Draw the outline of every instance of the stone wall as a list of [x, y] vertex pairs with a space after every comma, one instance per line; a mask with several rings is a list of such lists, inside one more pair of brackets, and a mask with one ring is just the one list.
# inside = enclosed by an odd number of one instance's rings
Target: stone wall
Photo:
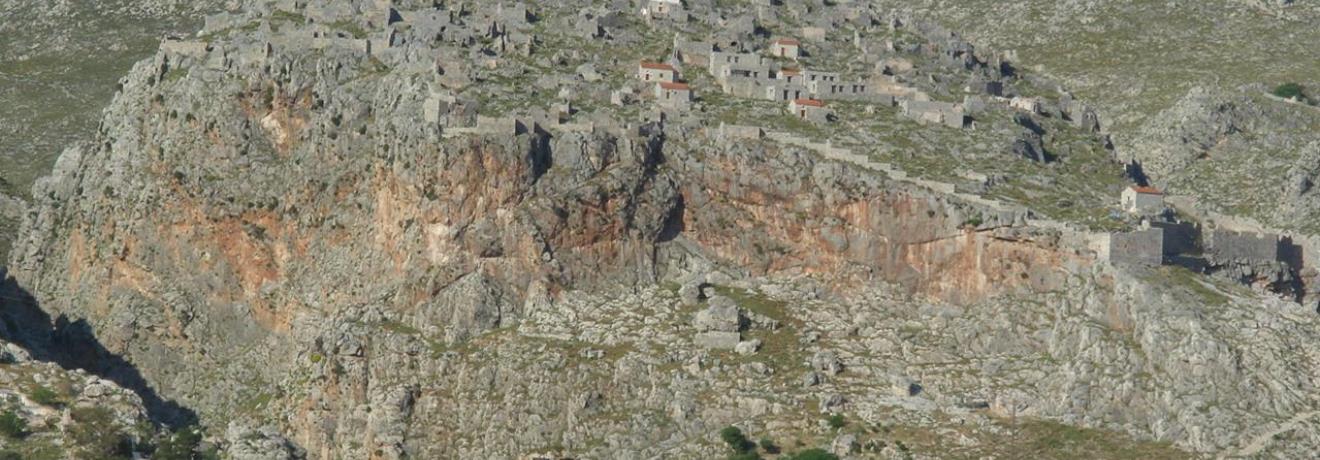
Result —
[[1108, 259], [1110, 263], [1119, 266], [1158, 266], [1162, 264], [1163, 254], [1164, 230], [1160, 228], [1151, 228], [1146, 230], [1123, 233], [1114, 233], [1109, 236], [1108, 253]]
[[724, 141], [758, 139], [764, 137], [764, 131], [761, 127], [724, 124], [722, 123], [719, 129], [720, 138]]
[[1279, 237], [1273, 234], [1237, 232], [1217, 229], [1212, 234], [1208, 245], [1207, 256], [1213, 264], [1222, 264], [1236, 261], [1243, 262], [1279, 261]]
[[1199, 243], [1202, 235], [1201, 229], [1196, 225], [1186, 222], [1177, 223], [1167, 222], [1152, 222], [1151, 225], [1164, 230], [1163, 243], [1163, 250], [1166, 255], [1191, 254], [1201, 253], [1202, 249]]

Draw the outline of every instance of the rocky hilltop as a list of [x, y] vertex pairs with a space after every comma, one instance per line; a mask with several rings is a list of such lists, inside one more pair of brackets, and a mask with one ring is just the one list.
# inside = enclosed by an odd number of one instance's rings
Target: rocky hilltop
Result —
[[115, 84], [136, 62], [155, 53], [162, 33], [188, 34], [200, 27], [202, 16], [238, 4], [216, 0], [106, 0], [91, 2], [54, 0], [46, 2], [13, 1], [0, 4], [0, 87], [0, 104], [7, 108], [0, 112], [0, 197], [0, 260], [8, 260], [8, 252], [22, 212], [11, 212], [8, 198], [25, 199], [35, 179], [48, 173], [59, 153], [69, 144], [91, 138], [106, 106], [117, 89]]
[[[1095, 103], [1121, 158], [1143, 165], [1148, 179], [1167, 193], [1196, 199], [1199, 206], [1224, 214], [1251, 218], [1251, 227], [1314, 234], [1316, 198], [1308, 183], [1314, 166], [1320, 115], [1313, 94], [1303, 96], [1311, 103], [1294, 103], [1271, 93], [1292, 82], [1314, 93], [1320, 85], [1320, 67], [1311, 44], [1320, 41], [1320, 29], [1307, 26], [1320, 21], [1320, 3], [1308, 1], [1221, 0], [1153, 3], [1136, 1], [1088, 2], [981, 1], [947, 2], [875, 1], [954, 28], [978, 43], [1008, 50], [1029, 68], [1056, 78], [1078, 96]], [[1245, 40], [1228, 40], [1211, 29], [1233, 30]]]
[[[1050, 81], [933, 23], [858, 3], [596, 2], [520, 3], [253, 0], [231, 13], [210, 16], [196, 37], [167, 39], [125, 76], [92, 141], [72, 144], [33, 189], [8, 265], [16, 282], [56, 324], [83, 324], [76, 337], [89, 348], [60, 362], [119, 382], [142, 397], [142, 415], [169, 427], [204, 426], [209, 444], [236, 458], [707, 458], [727, 454], [718, 432], [731, 424], [759, 441], [766, 456], [821, 447], [843, 457], [1096, 457], [1303, 456], [1320, 446], [1314, 341], [1319, 334], [1313, 309], [1239, 283], [1178, 268], [1117, 264], [1095, 241], [1141, 224], [1116, 214], [1118, 194], [1130, 178], [1091, 107]], [[711, 59], [769, 54], [755, 66], [710, 67]], [[23, 342], [41, 350], [70, 335], [59, 328]], [[764, 70], [784, 81], [748, 83], [731, 73]], [[811, 74], [844, 82], [823, 90], [791, 79]], [[813, 97], [777, 96], [789, 88]]]

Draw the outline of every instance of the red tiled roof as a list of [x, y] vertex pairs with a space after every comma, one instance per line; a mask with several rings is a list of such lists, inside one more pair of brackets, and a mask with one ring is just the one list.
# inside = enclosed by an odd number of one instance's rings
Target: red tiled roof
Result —
[[659, 85], [662, 88], [668, 90], [690, 90], [690, 86], [684, 83], [680, 83], [660, 82]]
[[649, 69], [660, 70], [675, 71], [675, 68], [672, 66], [667, 64], [650, 62], [641, 62], [640, 65], [643, 68]]
[[801, 74], [800, 70], [796, 69], [782, 69], [781, 73], [784, 75], [789, 76], [800, 76]]
[[804, 106], [823, 107], [825, 106], [824, 102], [819, 100], [813, 99], [804, 99], [800, 98], [794, 100], [793, 103], [800, 106]]
[[798, 40], [789, 38], [782, 38], [774, 41], [773, 43], [783, 45], [788, 45], [797, 46], [801, 44]]
[[1145, 186], [1131, 186], [1130, 188], [1136, 192], [1141, 194], [1145, 194], [1162, 195], [1161, 191], [1153, 187]]

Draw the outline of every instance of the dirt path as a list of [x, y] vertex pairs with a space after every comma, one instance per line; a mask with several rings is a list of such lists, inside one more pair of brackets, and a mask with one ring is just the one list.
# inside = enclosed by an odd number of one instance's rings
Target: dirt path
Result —
[[1259, 453], [1272, 441], [1274, 436], [1286, 432], [1296, 429], [1304, 422], [1320, 414], [1320, 411], [1310, 411], [1312, 412], [1299, 413], [1287, 421], [1278, 425], [1273, 429], [1256, 436], [1245, 446], [1234, 453], [1223, 452], [1218, 455], [1216, 459], [1237, 458], [1249, 457]]

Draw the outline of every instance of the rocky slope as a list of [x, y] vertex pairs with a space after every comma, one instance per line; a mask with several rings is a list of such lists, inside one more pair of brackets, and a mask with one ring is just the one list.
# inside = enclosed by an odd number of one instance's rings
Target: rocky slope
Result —
[[0, 113], [0, 183], [0, 260], [7, 260], [12, 237], [21, 219], [9, 211], [6, 195], [21, 198], [26, 197], [33, 181], [48, 173], [59, 153], [70, 143], [89, 139], [116, 89], [115, 82], [136, 62], [155, 53], [161, 35], [167, 33], [186, 34], [196, 30], [203, 14], [238, 5], [217, 0], [111, 0], [92, 2], [58, 0], [46, 2], [11, 1], [0, 4], [0, 80], [0, 103], [7, 108]]
[[16, 458], [61, 458], [65, 455], [78, 458], [107, 458], [128, 453], [152, 442], [154, 437], [140, 399], [135, 394], [108, 381], [78, 371], [70, 372], [51, 363], [32, 360], [26, 351], [13, 343], [5, 342], [0, 369], [0, 436], [0, 454]]
[[167, 33], [187, 34], [198, 29], [202, 14], [223, 9], [224, 1], [118, 0], [87, 2], [58, 0], [39, 3], [12, 1], [0, 5], [0, 57], [5, 64], [0, 71], [0, 99], [9, 109], [0, 114], [0, 157], [7, 163], [0, 176], [24, 194], [36, 178], [48, 171], [58, 153], [71, 142], [88, 139], [115, 90], [115, 81], [136, 62], [152, 54], [161, 35]]
[[[1176, 269], [1115, 271], [1059, 226], [1039, 225], [1027, 210], [945, 193], [770, 139], [724, 142], [711, 120], [654, 122], [604, 110], [560, 124], [474, 124], [483, 101], [468, 93], [500, 85], [500, 79], [474, 71], [481, 84], [463, 82], [443, 47], [420, 39], [372, 2], [356, 2], [336, 34], [308, 38], [308, 17], [257, 1], [232, 28], [205, 31], [203, 45], [170, 41], [125, 77], [93, 140], [64, 150], [51, 176], [37, 182], [9, 263], [16, 278], [51, 316], [87, 323], [88, 339], [131, 364], [165, 407], [187, 407], [224, 439], [229, 454], [324, 458], [711, 457], [725, 453], [714, 434], [727, 424], [776, 440], [788, 450], [822, 445], [847, 456], [1058, 456], [1094, 451], [1118, 457], [1167, 457], [1220, 453], [1299, 455], [1320, 445], [1311, 414], [1316, 408], [1315, 315], [1302, 307]], [[388, 29], [401, 38], [398, 53], [372, 55], [345, 44]], [[113, 376], [99, 359], [81, 359], [75, 366]], [[1079, 159], [1039, 173], [1075, 174]], [[548, 72], [577, 72], [562, 55]], [[182, 415], [156, 410], [158, 421], [174, 422]], [[462, 129], [429, 120], [464, 119]], [[463, 59], [497, 54], [491, 45]]]
[[[1299, 83], [1312, 92], [1320, 91], [1320, 65], [1310, 44], [1320, 41], [1320, 29], [1308, 26], [1320, 20], [1320, 3], [1309, 1], [1265, 1], [1217, 0], [1197, 2], [1102, 2], [968, 1], [876, 2], [951, 26], [980, 44], [1011, 50], [1022, 66], [1054, 77], [1078, 96], [1096, 103], [1106, 132], [1112, 135], [1120, 159], [1141, 163], [1151, 182], [1170, 193], [1190, 197], [1220, 213], [1248, 216], [1267, 228], [1316, 234], [1314, 211], [1319, 205], [1307, 184], [1313, 168], [1320, 113], [1314, 106], [1287, 103], [1265, 95], [1280, 84]], [[1228, 39], [1220, 30], [1233, 30], [1241, 38]]]

